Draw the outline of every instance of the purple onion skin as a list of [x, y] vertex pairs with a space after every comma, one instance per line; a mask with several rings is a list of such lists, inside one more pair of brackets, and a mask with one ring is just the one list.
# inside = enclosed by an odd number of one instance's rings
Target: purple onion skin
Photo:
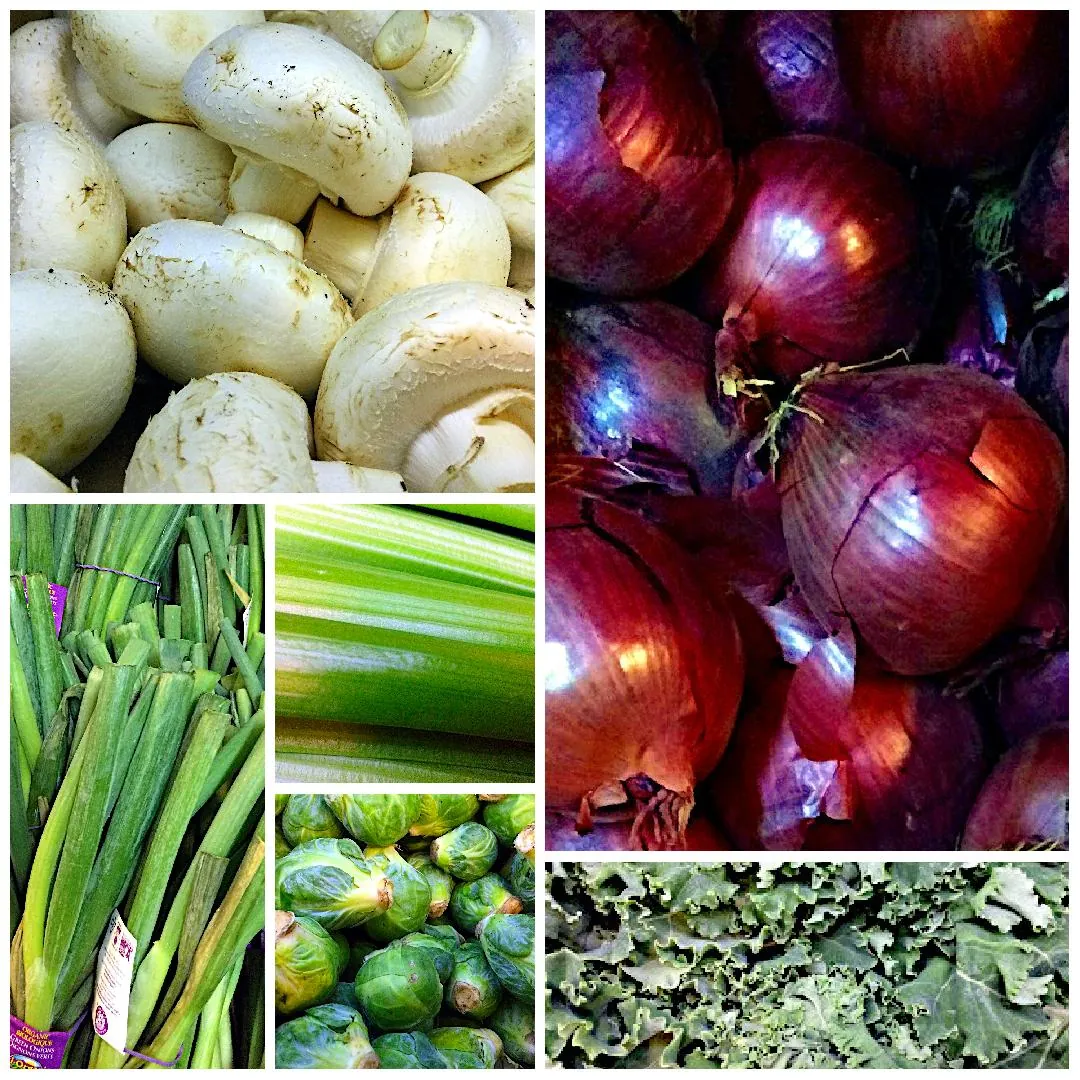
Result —
[[1021, 341], [1017, 333], [1016, 305], [1007, 280], [997, 272], [981, 269], [976, 272], [975, 295], [963, 308], [945, 348], [945, 363], [984, 373], [1010, 389], [1015, 388]]
[[692, 43], [669, 19], [647, 12], [556, 12], [546, 15], [546, 165], [546, 262], [549, 275], [585, 289], [611, 296], [639, 296], [672, 283], [701, 257], [723, 225], [733, 197], [733, 164], [725, 146], [719, 112]]
[[841, 81], [833, 31], [833, 17], [830, 11], [750, 11], [743, 26], [743, 47], [749, 52], [753, 65], [776, 114], [785, 130], [796, 133], [835, 135], [856, 140], [863, 134], [863, 126]]
[[1014, 225], [1016, 257], [1031, 282], [1042, 292], [1062, 284], [1068, 275], [1069, 229], [1068, 197], [1069, 131], [1067, 123], [1039, 144], [1028, 164], [1018, 190]]
[[1068, 649], [1048, 653], [1036, 661], [1023, 665], [1017, 665], [1004, 672], [999, 685], [996, 717], [998, 725], [1008, 742], [1014, 744], [1060, 721], [1068, 721]]
[[1029, 333], [1020, 350], [1016, 388], [1043, 418], [1065, 444], [1068, 439], [1068, 390], [1069, 344], [1067, 312], [1059, 312], [1038, 323]]
[[592, 303], [550, 314], [546, 350], [549, 451], [601, 456], [624, 462], [641, 446], [664, 450], [691, 470], [701, 491], [707, 494], [730, 495], [734, 470], [747, 441], [732, 400], [718, 396], [713, 358], [714, 330], [690, 314], [662, 301]]

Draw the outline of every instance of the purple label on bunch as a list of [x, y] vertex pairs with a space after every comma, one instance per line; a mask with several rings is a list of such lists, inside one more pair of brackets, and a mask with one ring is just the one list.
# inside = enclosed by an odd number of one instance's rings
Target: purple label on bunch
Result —
[[[50, 582], [48, 586], [57, 637], [61, 632], [63, 616], [69, 588]], [[24, 591], [24, 597], [29, 603], [27, 581], [25, 575], [22, 580]]]
[[10, 1068], [15, 1069], [31, 1069], [35, 1068], [60, 1069], [66, 1046], [75, 1030], [58, 1032], [40, 1032], [13, 1016], [10, 1019]]

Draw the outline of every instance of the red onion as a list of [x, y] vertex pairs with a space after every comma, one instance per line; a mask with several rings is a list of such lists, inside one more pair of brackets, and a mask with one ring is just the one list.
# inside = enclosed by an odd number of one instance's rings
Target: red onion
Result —
[[794, 732], [788, 713], [792, 671], [778, 670], [761, 702], [738, 721], [730, 746], [710, 784], [712, 803], [723, 829], [738, 849], [948, 849], [954, 847], [982, 775], [981, 737], [969, 704], [946, 696], [927, 681], [876, 674], [859, 675], [851, 701], [836, 723], [816, 733], [820, 745], [812, 756]]
[[1031, 281], [1042, 290], [1062, 285], [1068, 274], [1068, 182], [1069, 136], [1067, 123], [1040, 143], [1029, 162], [1018, 190], [1014, 229], [1016, 258]]
[[832, 374], [810, 381], [799, 399], [778, 473], [783, 528], [795, 577], [813, 611], [830, 631], [849, 623], [889, 669], [904, 674], [925, 674], [953, 668], [989, 640], [1018, 609], [1047, 549], [1064, 499], [1065, 459], [1057, 439], [1026, 403], [988, 377], [956, 368], [923, 365], [877, 372]]
[[1009, 285], [1003, 275], [983, 268], [976, 272], [975, 295], [963, 308], [945, 348], [945, 363], [984, 373], [1008, 388], [1014, 388], [1021, 342], [1017, 334], [1017, 323]]
[[575, 812], [578, 827], [631, 821], [634, 847], [678, 848], [683, 842], [695, 784], [716, 766], [734, 722], [743, 683], [743, 655], [731, 611], [704, 596], [687, 557], [670, 539], [636, 513], [565, 488], [550, 487], [547, 494], [546, 583], [547, 797], [549, 807]]
[[735, 203], [723, 233], [704, 261], [698, 288], [698, 309], [704, 318], [724, 324], [717, 342], [717, 364], [789, 380], [828, 360], [847, 365], [880, 358], [899, 348], [911, 346], [929, 317], [936, 289], [935, 247], [905, 182], [895, 170], [864, 149], [828, 136], [784, 137], [763, 143], [741, 163]]
[[1067, 648], [1044, 654], [1026, 664], [1015, 664], [1003, 673], [997, 691], [996, 721], [1009, 743], [1015, 743], [1055, 723], [1068, 720], [1068, 690], [1069, 656]]
[[[577, 851], [634, 850], [635, 844], [632, 835], [632, 824], [628, 822], [609, 824], [597, 824], [587, 831], [581, 833], [576, 826], [576, 815], [567, 812], [552, 810], [545, 815], [545, 846], [550, 851]], [[713, 823], [695, 811], [687, 828], [685, 838], [685, 849], [689, 851], [729, 850], [730, 846]]]
[[1060, 312], [1045, 319], [1033, 328], [1021, 347], [1017, 379], [1017, 389], [1063, 440], [1067, 439], [1068, 419], [1068, 369], [1069, 365], [1068, 312]]
[[861, 122], [841, 81], [833, 34], [832, 12], [771, 10], [748, 12], [742, 28], [742, 46], [749, 54], [774, 110], [786, 130], [799, 133], [829, 134], [852, 138], [861, 134]]
[[963, 838], [963, 847], [973, 850], [996, 850], [1050, 844], [1066, 848], [1068, 843], [1068, 725], [1058, 725], [1032, 736], [1007, 752], [997, 764], [984, 784], [968, 819]]
[[1064, 96], [1067, 84], [1068, 19], [1065, 12], [956, 10], [838, 13], [836, 27], [841, 73], [870, 130], [889, 150], [928, 166], [972, 170], [999, 166], [1013, 161]]
[[563, 311], [550, 310], [546, 347], [548, 448], [624, 460], [633, 449], [644, 445], [667, 451], [690, 468], [702, 492], [728, 495], [735, 467], [747, 439], [734, 400], [718, 396], [713, 360], [715, 335], [709, 326], [679, 308], [659, 301], [592, 304]]
[[699, 259], [720, 230], [731, 203], [733, 172], [715, 103], [692, 46], [662, 15], [638, 12], [557, 12], [546, 14], [546, 261], [549, 274], [584, 288], [622, 297], [641, 294], [673, 281]]

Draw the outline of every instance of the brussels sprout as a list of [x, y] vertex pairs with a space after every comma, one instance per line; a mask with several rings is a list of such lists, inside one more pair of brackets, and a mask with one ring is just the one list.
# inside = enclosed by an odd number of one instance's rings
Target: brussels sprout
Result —
[[342, 838], [345, 834], [340, 823], [334, 815], [322, 795], [297, 794], [290, 797], [281, 819], [282, 832], [292, 847], [314, 839], [325, 838], [333, 839]]
[[523, 855], [519, 852], [515, 852], [507, 867], [507, 875], [508, 883], [513, 893], [519, 897], [524, 905], [532, 906], [535, 900], [535, 870], [533, 864]]
[[418, 817], [409, 828], [409, 835], [414, 836], [435, 838], [475, 817], [479, 809], [479, 803], [476, 795], [450, 795], [421, 795], [421, 809]]
[[312, 919], [296, 916], [291, 912], [277, 911], [275, 917], [275, 1000], [277, 1010], [287, 1016], [328, 1000], [335, 988], [345, 963], [345, 955], [330, 933]]
[[394, 844], [403, 837], [420, 814], [420, 795], [330, 795], [326, 800], [333, 813], [352, 837], [363, 843], [378, 846]]
[[501, 801], [509, 797], [505, 794], [480, 794], [476, 797], [483, 803], [493, 803]]
[[275, 794], [275, 817], [281, 814], [287, 804], [290, 797], [288, 794]]
[[370, 955], [355, 978], [356, 995], [363, 1014], [368, 1023], [380, 1031], [405, 1031], [419, 1027], [431, 1020], [438, 1014], [442, 998], [442, 986], [428, 950], [407, 946], [392, 946]]
[[392, 855], [374, 855], [368, 860], [370, 864], [380, 869], [391, 882], [393, 899], [389, 908], [365, 923], [365, 934], [376, 942], [387, 943], [421, 928], [427, 919], [431, 896], [431, 892], [425, 877], [394, 851]]
[[382, 1068], [435, 1069], [444, 1069], [449, 1067], [448, 1062], [432, 1043], [428, 1036], [420, 1032], [384, 1034], [375, 1039], [372, 1045], [378, 1056]]
[[477, 880], [490, 870], [498, 855], [498, 846], [495, 835], [487, 828], [475, 822], [467, 822], [433, 841], [431, 847], [431, 858], [436, 865], [460, 880]]
[[291, 847], [281, 830], [279, 822], [275, 826], [275, 859], [279, 859], [290, 852]]
[[407, 935], [393, 944], [398, 945], [427, 949], [439, 976], [440, 982], [445, 984], [453, 970], [457, 945], [441, 938], [431, 936], [421, 932], [415, 932]]
[[503, 995], [501, 984], [485, 958], [482, 947], [476, 942], [467, 942], [457, 949], [453, 971], [446, 986], [445, 997], [446, 1003], [457, 1012], [472, 1019], [483, 1020], [490, 1016], [500, 1004]]
[[355, 993], [355, 989], [352, 979], [348, 981], [342, 981], [338, 983], [328, 1002], [347, 1006], [359, 1012], [359, 1004]]
[[446, 942], [455, 950], [465, 939], [451, 924], [434, 924], [429, 922], [422, 929], [423, 933]]
[[482, 1061], [484, 1068], [493, 1068], [503, 1052], [502, 1041], [495, 1032], [486, 1028], [458, 1027], [440, 1027], [431, 1033], [431, 1041], [441, 1053], [448, 1057], [455, 1052], [476, 1057]]
[[497, 913], [518, 913], [522, 911], [522, 904], [519, 898], [512, 893], [507, 883], [496, 874], [490, 873], [474, 881], [459, 883], [453, 891], [449, 911], [452, 921], [463, 934], [473, 934], [480, 921], [489, 915]]
[[517, 853], [525, 857], [531, 866], [535, 866], [535, 826], [531, 824], [522, 829], [514, 841], [514, 846]]
[[409, 857], [408, 862], [426, 878], [431, 892], [428, 915], [429, 918], [440, 918], [447, 910], [454, 884], [450, 875], [433, 863], [427, 851]]
[[343, 929], [364, 923], [389, 908], [393, 897], [392, 886], [383, 869], [365, 861], [358, 846], [349, 839], [317, 839], [299, 845], [275, 864], [276, 904], [278, 908], [316, 919], [322, 926], [330, 930]]
[[502, 845], [511, 846], [521, 830], [535, 821], [535, 797], [530, 794], [508, 795], [500, 801], [486, 805], [483, 812], [483, 822], [496, 836]]
[[478, 930], [480, 942], [488, 962], [506, 991], [520, 1000], [531, 1003], [534, 997], [534, 951], [535, 921], [533, 916], [522, 914], [494, 914], [483, 921]]
[[498, 1034], [502, 1041], [505, 1055], [517, 1064], [523, 1067], [532, 1068], [535, 1063], [535, 1042], [533, 1002], [524, 1003], [506, 995], [498, 1008], [487, 1021], [487, 1026]]
[[363, 1019], [355, 1009], [340, 1004], [327, 1004], [310, 1009], [306, 1014], [279, 1027], [275, 1034], [275, 1059], [278, 1069], [352, 1069], [379, 1067], [379, 1058], [372, 1046]]
[[341, 977], [351, 981], [367, 956], [378, 950], [379, 946], [369, 941], [358, 939], [349, 941], [349, 958], [344, 971]]

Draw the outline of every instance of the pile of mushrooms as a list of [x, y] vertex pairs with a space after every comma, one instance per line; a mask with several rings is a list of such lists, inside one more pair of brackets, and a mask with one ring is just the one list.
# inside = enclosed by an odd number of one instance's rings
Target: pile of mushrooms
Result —
[[66, 17], [13, 17], [11, 44], [11, 486], [17, 491], [122, 490], [130, 492], [483, 492], [532, 490], [534, 479], [534, 15], [522, 12], [328, 11], [71, 11]]

